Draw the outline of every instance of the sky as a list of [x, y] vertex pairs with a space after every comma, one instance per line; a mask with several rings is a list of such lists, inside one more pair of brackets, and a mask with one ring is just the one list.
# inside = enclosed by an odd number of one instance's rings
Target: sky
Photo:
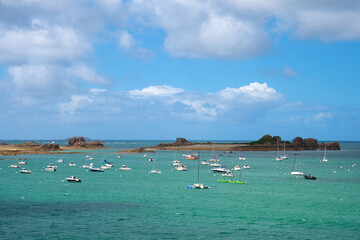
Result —
[[267, 133], [291, 140], [297, 136], [322, 140], [360, 140], [360, 1], [356, 0], [183, 0], [51, 0], [0, 0], [0, 139], [62, 139], [73, 136], [87, 136], [93, 139], [120, 139], [159, 140], [180, 137], [195, 140], [255, 140]]

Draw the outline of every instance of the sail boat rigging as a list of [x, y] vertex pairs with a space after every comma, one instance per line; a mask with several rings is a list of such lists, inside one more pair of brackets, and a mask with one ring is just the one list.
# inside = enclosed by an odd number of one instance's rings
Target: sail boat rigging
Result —
[[291, 175], [304, 175], [304, 173], [300, 171], [296, 170], [298, 169], [297, 161], [298, 155], [298, 153], [297, 153], [293, 166], [294, 171], [291, 172]]
[[322, 161], [324, 162], [328, 162], [328, 159], [326, 157], [326, 145], [325, 143], [324, 156]]
[[276, 156], [275, 160], [278, 161], [284, 160], [280, 157], [279, 152], [279, 145], [278, 147], [279, 143], [278, 138], [277, 140], [277, 145]]
[[197, 179], [197, 183], [196, 183], [193, 185], [187, 185], [187, 188], [194, 189], [210, 189], [210, 186], [208, 186], [204, 184], [200, 183], [199, 177], [200, 173], [200, 158], [199, 156], [198, 163]]

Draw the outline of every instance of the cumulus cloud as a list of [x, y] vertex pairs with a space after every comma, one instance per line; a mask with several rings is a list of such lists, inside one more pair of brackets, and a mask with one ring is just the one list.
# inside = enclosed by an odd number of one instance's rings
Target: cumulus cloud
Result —
[[134, 96], [149, 97], [155, 96], [162, 97], [166, 97], [183, 92], [184, 90], [180, 88], [175, 88], [171, 86], [166, 85], [162, 85], [160, 86], [151, 86], [144, 88], [141, 90], [136, 89], [134, 90], [129, 91], [130, 95]]
[[92, 46], [84, 39], [76, 33], [76, 31], [70, 28], [57, 26], [47, 26], [34, 20], [31, 28], [27, 29], [17, 27], [9, 29], [0, 26], [0, 62], [7, 64], [14, 63], [31, 63], [54, 62], [62, 60], [69, 61], [83, 57], [92, 50]]
[[[62, 113], [73, 115], [85, 114], [94, 110], [101, 111], [101, 115], [108, 114], [109, 111], [142, 118], [150, 113], [151, 117], [160, 116], [172, 116], [183, 119], [194, 121], [194, 119], [201, 120], [215, 120], [225, 116], [228, 118], [239, 118], [240, 114], [246, 114], [250, 119], [255, 114], [263, 115], [269, 109], [279, 105], [279, 101], [282, 97], [275, 89], [271, 88], [265, 83], [262, 84], [255, 82], [246, 86], [235, 88], [227, 88], [215, 93], [202, 93], [194, 91], [190, 91], [165, 85], [147, 87], [140, 90], [137, 89], [126, 92], [122, 91], [118, 92], [108, 91], [103, 91], [103, 89], [90, 89], [89, 94], [81, 95], [74, 95], [70, 100], [59, 105]], [[101, 93], [101, 96], [92, 94]]]

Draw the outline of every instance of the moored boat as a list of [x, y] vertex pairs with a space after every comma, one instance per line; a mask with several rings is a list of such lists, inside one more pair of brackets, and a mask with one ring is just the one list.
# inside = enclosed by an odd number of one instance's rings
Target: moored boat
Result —
[[27, 168], [22, 168], [24, 169], [20, 170], [20, 173], [27, 174], [31, 174], [31, 171], [26, 169]]
[[119, 170], [126, 171], [131, 171], [131, 168], [130, 168], [125, 165], [121, 165], [123, 166], [119, 168]]
[[81, 179], [76, 178], [76, 176], [72, 176], [68, 178], [66, 178], [67, 181], [72, 182], [81, 182]]

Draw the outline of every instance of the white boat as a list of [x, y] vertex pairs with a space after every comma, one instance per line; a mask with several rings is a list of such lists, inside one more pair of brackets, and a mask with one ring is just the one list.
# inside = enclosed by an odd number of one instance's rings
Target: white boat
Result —
[[187, 188], [192, 189], [210, 189], [210, 186], [200, 183], [199, 177], [200, 173], [200, 163], [199, 165], [200, 160], [198, 158], [198, 168], [197, 179], [197, 183], [194, 183], [194, 185], [187, 185]]
[[213, 157], [208, 160], [210, 162], [219, 162], [220, 160], [213, 156]]
[[92, 163], [90, 164], [89, 165], [89, 171], [96, 172], [104, 172], [104, 170], [100, 168], [93, 168], [93, 163]]
[[223, 167], [219, 167], [217, 168], [213, 168], [212, 171], [215, 172], [226, 173], [230, 173], [230, 170], [227, 169]]
[[90, 165], [87, 165], [85, 164], [81, 167], [84, 168], [90, 168]]
[[161, 170], [155, 169], [154, 169], [149, 172], [150, 173], [161, 174]]
[[131, 171], [131, 168], [130, 168], [125, 165], [121, 165], [123, 166], [119, 168], [119, 170], [126, 171]]
[[23, 161], [18, 162], [19, 165], [26, 165], [27, 163]]
[[298, 159], [297, 155], [298, 157], [298, 153], [297, 153], [293, 166], [293, 172], [292, 170], [290, 174], [293, 175], [304, 175], [304, 173], [300, 171], [296, 170], [298, 169], [297, 157]]
[[15, 164], [10, 165], [11, 168], [20, 168], [20, 166]]
[[144, 158], [148, 156], [145, 152], [144, 157]]
[[324, 156], [322, 161], [324, 162], [328, 162], [328, 159], [326, 157], [326, 145], [325, 143]]
[[181, 162], [177, 160], [174, 160], [172, 164], [173, 166], [177, 166], [181, 164]]
[[68, 178], [66, 178], [67, 181], [72, 182], [81, 182], [81, 179], [76, 178], [76, 176], [72, 176]]
[[237, 165], [234, 167], [235, 172], [236, 171], [240, 171], [241, 169], [241, 167]]
[[211, 162], [210, 167], [221, 167], [222, 165], [223, 164], [216, 163], [212, 163]]
[[151, 156], [149, 159], [149, 162], [153, 162], [154, 160], [153, 156], [152, 158]]
[[20, 173], [27, 174], [31, 174], [31, 171], [26, 169], [27, 168], [22, 168], [24, 169], [20, 170]]
[[118, 157], [119, 158], [123, 157], [119, 154]]
[[69, 166], [75, 166], [77, 165], [73, 162], [71, 162], [70, 161]]
[[205, 160], [200, 163], [203, 165], [210, 165], [208, 164], [210, 163]]
[[100, 168], [105, 170], [110, 169], [111, 169], [111, 166], [102, 165]]
[[234, 175], [229, 172], [230, 173], [223, 173], [222, 176], [225, 177], [236, 177]]
[[183, 164], [181, 164], [177, 166], [176, 169], [178, 171], [187, 171], [187, 167]]
[[284, 160], [280, 157], [279, 153], [279, 149], [278, 148], [279, 146], [278, 145], [279, 143], [277, 138], [277, 145], [276, 156], [275, 160], [278, 161]]
[[84, 157], [87, 158], [89, 160], [93, 160], [93, 157], [92, 157], [88, 155]]
[[48, 167], [44, 168], [45, 171], [49, 171], [52, 172], [57, 171], [57, 169], [52, 167]]
[[155, 162], [154, 160], [152, 169], [149, 173], [161, 174], [161, 170], [157, 169], [156, 168], [156, 160]]
[[285, 143], [284, 141], [284, 146], [283, 155], [280, 157], [283, 159], [288, 159], [288, 157], [285, 152]]
[[90, 167], [89, 170], [89, 171], [96, 172], [104, 172], [104, 170], [99, 168], [94, 168]]
[[62, 159], [57, 160], [58, 163], [64, 163], [64, 160]]
[[246, 164], [242, 167], [245, 169], [250, 169], [250, 165]]
[[240, 145], [239, 147], [239, 154], [240, 156], [237, 158], [240, 160], [245, 160], [247, 159], [243, 156], [240, 155], [241, 152], [240, 149]]

